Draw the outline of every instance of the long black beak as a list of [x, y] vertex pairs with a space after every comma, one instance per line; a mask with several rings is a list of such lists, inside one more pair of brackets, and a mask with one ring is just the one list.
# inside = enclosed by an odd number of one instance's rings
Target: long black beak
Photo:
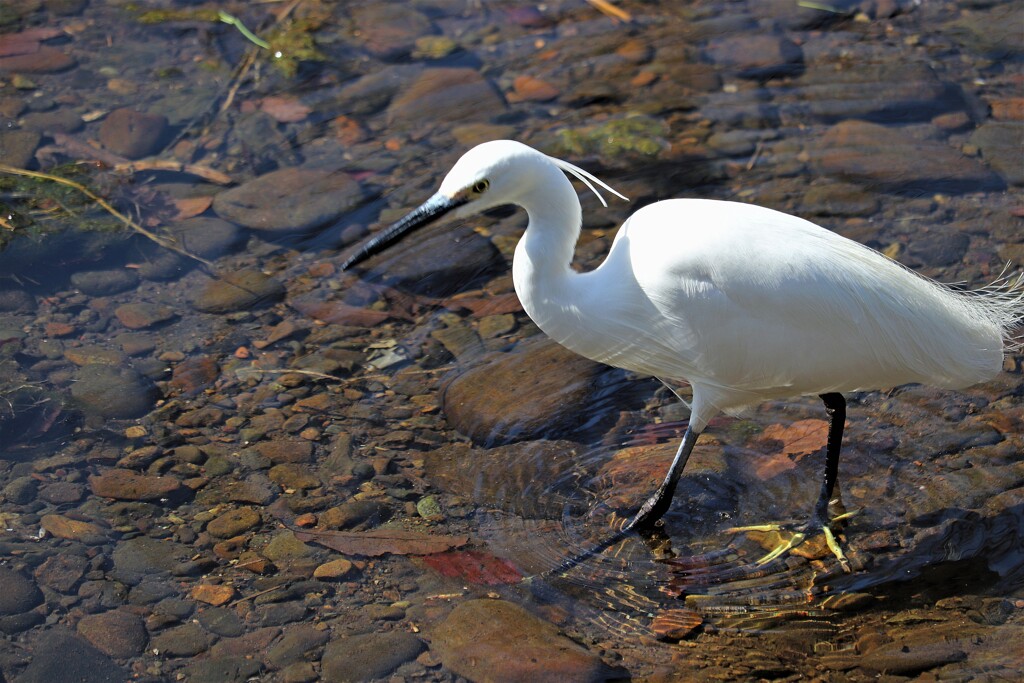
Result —
[[466, 203], [467, 199], [453, 199], [437, 193], [420, 206], [366, 242], [344, 261], [340, 267], [342, 271], [346, 270], [379, 253], [398, 241], [407, 234], [433, 221], [454, 209]]

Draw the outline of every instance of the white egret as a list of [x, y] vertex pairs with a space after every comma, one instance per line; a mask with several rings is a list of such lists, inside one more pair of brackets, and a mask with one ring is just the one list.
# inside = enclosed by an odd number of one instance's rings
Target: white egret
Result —
[[595, 361], [693, 387], [689, 425], [663, 483], [615, 537], [561, 565], [566, 570], [634, 529], [649, 526], [664, 514], [697, 437], [719, 412], [733, 413], [766, 400], [813, 394], [823, 399], [829, 419], [825, 474], [811, 520], [771, 557], [801, 542], [806, 531], [822, 531], [840, 562], [845, 559], [829, 528], [828, 508], [836, 481], [846, 407], [842, 393], [916, 383], [959, 389], [994, 377], [1002, 368], [1004, 350], [1020, 348], [1013, 335], [1024, 319], [1022, 280], [975, 292], [958, 291], [927, 279], [871, 249], [797, 217], [755, 205], [702, 199], [670, 199], [641, 208], [622, 225], [604, 262], [591, 272], [577, 273], [569, 266], [581, 227], [581, 203], [565, 172], [579, 179], [605, 202], [594, 185], [626, 199], [588, 172], [514, 141], [490, 141], [469, 150], [454, 166], [432, 198], [359, 248], [342, 266], [343, 271], [377, 253], [411, 231], [446, 214], [462, 218], [503, 204], [524, 207], [530, 220], [512, 261], [514, 285], [524, 309], [542, 331], [569, 349]]

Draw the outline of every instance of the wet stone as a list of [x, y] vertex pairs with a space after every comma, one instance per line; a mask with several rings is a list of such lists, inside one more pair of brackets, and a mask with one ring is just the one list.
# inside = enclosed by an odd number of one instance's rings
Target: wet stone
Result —
[[35, 570], [35, 577], [40, 586], [44, 586], [61, 593], [71, 593], [75, 587], [84, 575], [89, 565], [88, 560], [82, 556], [70, 554], [59, 554], [49, 557]]
[[0, 567], [0, 586], [4, 586], [0, 593], [0, 615], [14, 615], [26, 612], [43, 602], [43, 595], [32, 581], [26, 578], [20, 573], [5, 567]]
[[389, 515], [389, 510], [381, 502], [374, 500], [354, 500], [339, 506], [331, 508], [323, 512], [319, 518], [319, 527], [327, 529], [350, 529], [364, 524], [375, 525], [385, 521]]
[[59, 656], [38, 656], [31, 659], [28, 666], [17, 679], [21, 683], [53, 683], [57, 681], [75, 681], [75, 683], [110, 683], [130, 680], [128, 672], [116, 664], [112, 659], [95, 648], [83, 639], [62, 628], [54, 629], [40, 632], [30, 645], [32, 651], [47, 654], [59, 653]]
[[299, 621], [305, 618], [307, 614], [307, 608], [303, 602], [298, 600], [293, 600], [267, 605], [260, 605], [257, 609], [257, 617], [263, 626], [279, 626]]
[[597, 656], [559, 633], [556, 626], [540, 619], [519, 606], [503, 600], [485, 600], [477, 599], [460, 603], [445, 620], [431, 632], [431, 651], [439, 656], [446, 667], [471, 680], [494, 680], [492, 672], [501, 671], [505, 680], [520, 680], [538, 683], [560, 683], [602, 681], [611, 677], [612, 672]]
[[177, 315], [174, 309], [163, 305], [144, 303], [131, 303], [119, 306], [114, 310], [114, 314], [123, 325], [131, 329], [144, 329], [172, 319]]
[[783, 37], [770, 35], [740, 35], [716, 39], [708, 46], [707, 51], [713, 62], [736, 69], [738, 75], [743, 78], [763, 80], [778, 77], [791, 76], [800, 72], [803, 67], [803, 55], [799, 46]]
[[209, 649], [209, 637], [199, 624], [188, 623], [174, 627], [153, 636], [149, 645], [150, 649], [157, 650], [162, 657], [188, 657], [197, 655]]
[[71, 395], [84, 411], [101, 417], [121, 419], [141, 416], [151, 409], [159, 395], [159, 390], [147, 379], [131, 368], [110, 366], [99, 364], [91, 364], [83, 367], [76, 373], [76, 381], [71, 387]]
[[18, 289], [8, 289], [4, 290], [0, 290], [0, 311], [5, 312], [27, 312], [34, 311], [36, 303], [35, 298], [28, 292]]
[[969, 138], [970, 143], [980, 149], [984, 161], [1001, 175], [1008, 184], [1019, 186], [1024, 185], [1024, 165], [1021, 161], [1020, 152], [1024, 147], [1024, 122], [1011, 121], [1013, 122], [988, 122], [979, 127]]
[[6, 501], [18, 505], [23, 505], [29, 503], [36, 498], [38, 487], [38, 482], [33, 478], [28, 476], [24, 476], [13, 479], [3, 489], [3, 496]]
[[81, 271], [72, 274], [70, 280], [72, 285], [87, 294], [94, 296], [107, 296], [133, 288], [138, 284], [138, 277], [133, 271], [125, 269], [116, 269], [112, 270], [92, 271]]
[[358, 31], [358, 39], [370, 53], [381, 59], [394, 60], [408, 56], [416, 46], [417, 39], [435, 32], [429, 18], [414, 8], [404, 4], [394, 4], [374, 3], [352, 8], [350, 17]]
[[115, 153], [130, 159], [139, 159], [158, 151], [167, 129], [167, 119], [162, 115], [145, 113], [126, 108], [113, 110], [103, 121], [99, 130], [99, 139], [103, 146]]
[[104, 654], [120, 659], [132, 657], [140, 653], [147, 643], [148, 635], [141, 617], [125, 610], [112, 610], [100, 614], [88, 615], [82, 618], [77, 625], [78, 633]]
[[413, 634], [401, 631], [364, 634], [341, 638], [331, 641], [327, 646], [321, 660], [325, 679], [339, 683], [351, 683], [386, 677], [402, 664], [415, 658], [424, 648], [423, 643]]
[[285, 530], [275, 534], [267, 545], [262, 549], [261, 554], [268, 559], [275, 562], [285, 560], [301, 558], [307, 556], [312, 550], [309, 546], [296, 538], [293, 532]]
[[390, 125], [410, 125], [421, 126], [423, 121], [444, 120], [450, 123], [477, 119], [488, 120], [505, 109], [505, 103], [491, 84], [473, 68], [432, 68], [425, 70], [394, 99], [386, 111]]
[[306, 624], [301, 624], [285, 629], [280, 638], [267, 652], [265, 660], [272, 669], [282, 669], [303, 659], [311, 651], [326, 643], [330, 638], [330, 632], [326, 630], [318, 630], [314, 626]]
[[62, 505], [75, 503], [82, 499], [85, 492], [83, 485], [70, 482], [51, 482], [43, 487], [39, 492], [39, 497], [46, 502], [56, 505]]
[[[191, 394], [205, 388], [214, 382], [220, 375], [220, 367], [214, 358], [210, 356], [198, 356], [189, 358], [178, 364], [173, 369], [170, 384], [175, 390], [185, 394]], [[192, 420], [194, 426], [198, 426], [196, 420]], [[208, 410], [206, 415], [211, 415]]]
[[461, 374], [443, 389], [443, 406], [448, 424], [478, 444], [492, 445], [540, 437], [552, 438], [578, 427], [590, 414], [588, 398], [594, 388], [596, 379], [604, 370], [603, 366], [581, 357], [548, 340], [522, 345], [512, 352], [494, 356], [491, 360]]
[[89, 483], [93, 492], [97, 496], [121, 500], [156, 501], [181, 494], [183, 489], [181, 481], [171, 476], [151, 476], [141, 475], [129, 470], [113, 469], [98, 475], [89, 476]]
[[208, 631], [216, 635], [224, 637], [237, 637], [242, 635], [245, 631], [244, 623], [232, 609], [224, 607], [216, 607], [201, 611], [198, 616], [199, 623]]
[[262, 521], [261, 515], [254, 508], [244, 507], [229, 511], [210, 521], [206, 530], [213, 536], [220, 538], [230, 538], [241, 534], [259, 525]]
[[259, 660], [240, 656], [232, 656], [195, 660], [182, 670], [186, 679], [192, 683], [241, 683], [257, 676], [262, 669], [262, 664]]
[[275, 232], [305, 232], [333, 222], [358, 206], [363, 198], [363, 191], [357, 182], [344, 172], [305, 168], [287, 168], [263, 175], [236, 188], [222, 192], [215, 197], [213, 207], [218, 215], [235, 223], [257, 230]]
[[863, 121], [850, 120], [839, 123], [828, 130], [816, 144], [812, 156], [824, 172], [843, 178], [893, 191], [917, 190], [935, 192], [963, 192], [997, 188], [1000, 184], [999, 179], [976, 160], [968, 158], [943, 142], [927, 139], [918, 139], [903, 131]]
[[139, 537], [118, 542], [113, 554], [113, 562], [116, 576], [121, 580], [134, 584], [139, 582], [144, 575], [168, 572], [173, 572], [189, 560], [193, 553], [190, 547], [170, 541], [153, 539], [146, 537]]
[[35, 151], [41, 140], [40, 133], [28, 130], [2, 130], [0, 134], [0, 158], [3, 158], [5, 163], [16, 168], [26, 168], [30, 165], [34, 158]]
[[321, 481], [305, 466], [292, 463], [286, 463], [273, 466], [268, 473], [269, 478], [286, 489], [303, 490], [316, 488], [322, 485]]
[[39, 525], [54, 537], [78, 541], [90, 545], [103, 544], [107, 539], [106, 529], [100, 525], [70, 518], [55, 514], [43, 515]]
[[199, 311], [209, 313], [226, 313], [250, 309], [268, 305], [281, 300], [285, 294], [285, 288], [279, 281], [257, 270], [245, 269], [239, 271], [222, 274], [218, 279], [210, 281], [198, 291], [191, 301], [192, 306]]
[[279, 439], [261, 442], [255, 446], [255, 450], [261, 455], [274, 463], [303, 463], [311, 461], [313, 452], [313, 444], [307, 441], [292, 439]]
[[227, 221], [213, 217], [200, 216], [171, 224], [167, 230], [187, 252], [209, 259], [215, 258], [233, 250], [244, 238], [244, 234], [233, 224]]
[[77, 64], [76, 60], [58, 49], [47, 46], [40, 46], [36, 51], [23, 54], [18, 54], [0, 57], [0, 72], [28, 74], [43, 73], [56, 73], [72, 68]]

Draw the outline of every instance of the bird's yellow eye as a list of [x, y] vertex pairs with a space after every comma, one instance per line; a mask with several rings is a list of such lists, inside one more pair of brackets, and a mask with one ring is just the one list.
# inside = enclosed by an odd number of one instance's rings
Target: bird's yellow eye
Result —
[[472, 188], [472, 192], [476, 194], [481, 194], [485, 192], [489, 187], [489, 181], [486, 179], [482, 179], [473, 184]]

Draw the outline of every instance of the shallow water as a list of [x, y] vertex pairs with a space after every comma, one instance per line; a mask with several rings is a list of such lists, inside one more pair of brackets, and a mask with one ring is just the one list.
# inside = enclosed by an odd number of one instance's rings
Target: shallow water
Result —
[[[654, 380], [596, 366], [552, 347], [519, 308], [507, 270], [526, 216], [509, 211], [427, 229], [350, 275], [336, 270], [354, 245], [427, 197], [463, 150], [486, 139], [515, 138], [590, 170], [632, 199], [603, 208], [581, 187], [585, 223], [576, 262], [584, 270], [599, 264], [622, 220], [641, 205], [677, 195], [748, 201], [794, 213], [867, 244], [935, 279], [979, 288], [1024, 264], [1020, 7], [988, 2], [838, 2], [817, 9], [790, 2], [618, 3], [626, 22], [582, 2], [276, 3], [241, 6], [17, 1], [0, 9], [0, 463], [1, 679], [61, 680], [73, 661], [86, 680], [787, 680], [948, 679], [1011, 680], [1020, 676], [1024, 586], [1021, 356], [1010, 354], [997, 380], [955, 393], [911, 385], [850, 396], [840, 482], [849, 572], [815, 539], [772, 563], [758, 564], [771, 540], [730, 527], [805, 519], [815, 501], [823, 458], [825, 412], [816, 398], [767, 403], [743, 416], [715, 419], [700, 440], [664, 522], [650, 537], [632, 536], [560, 577], [547, 573], [627, 517], [658, 483], [686, 426], [687, 408]], [[216, 11], [227, 10], [270, 49], [261, 48]]]

